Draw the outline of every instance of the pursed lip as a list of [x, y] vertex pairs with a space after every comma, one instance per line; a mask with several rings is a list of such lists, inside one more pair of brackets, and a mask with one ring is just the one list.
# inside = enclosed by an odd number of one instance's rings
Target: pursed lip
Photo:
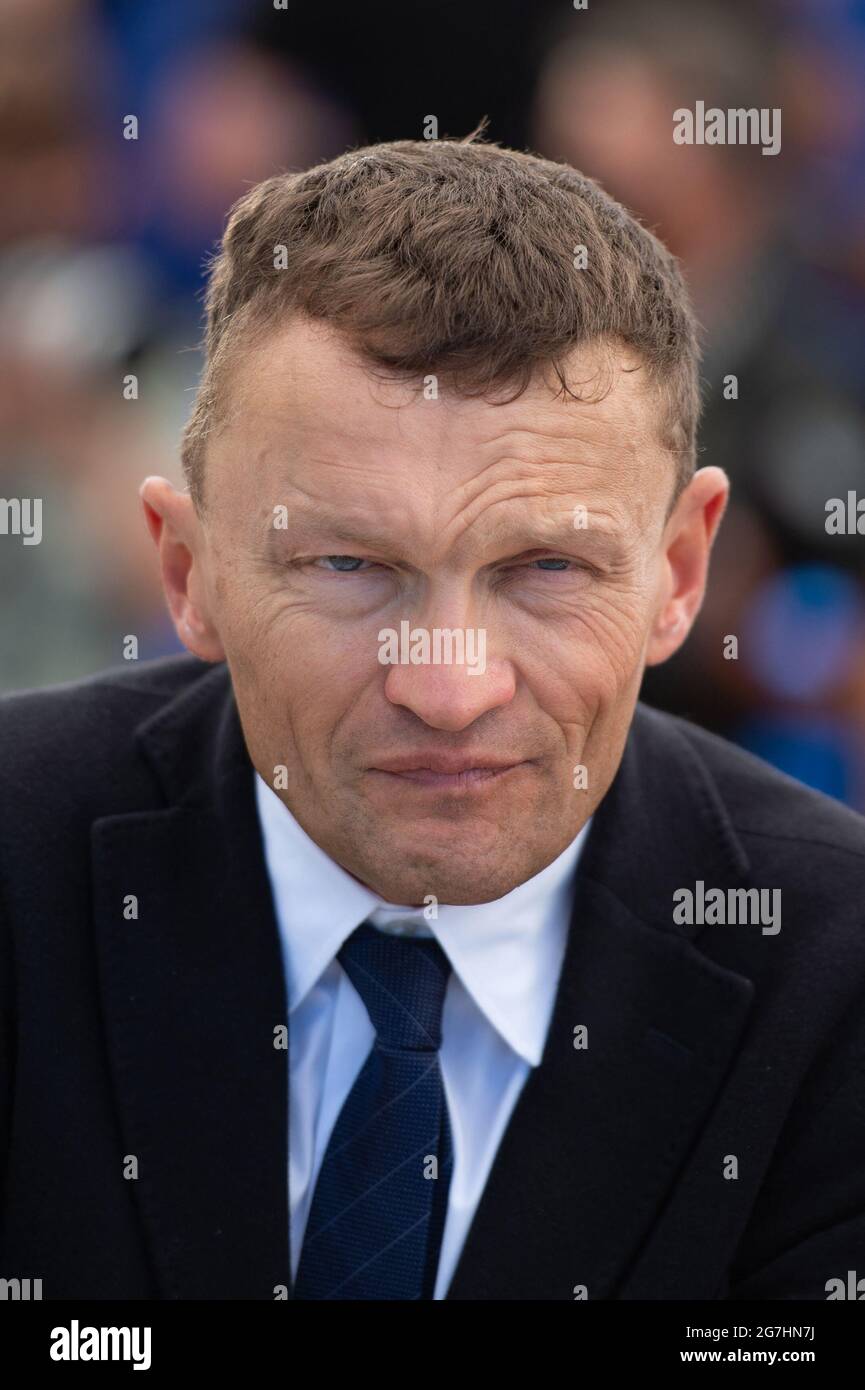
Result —
[[512, 771], [530, 766], [529, 760], [506, 761], [482, 755], [428, 753], [404, 756], [397, 759], [389, 759], [370, 768], [371, 772], [384, 774], [418, 786], [441, 790], [464, 790], [489, 785]]
[[501, 771], [519, 764], [523, 760], [504, 760], [483, 755], [431, 753], [406, 754], [399, 758], [388, 759], [374, 765], [370, 770], [404, 774], [419, 771], [453, 775], [476, 770]]

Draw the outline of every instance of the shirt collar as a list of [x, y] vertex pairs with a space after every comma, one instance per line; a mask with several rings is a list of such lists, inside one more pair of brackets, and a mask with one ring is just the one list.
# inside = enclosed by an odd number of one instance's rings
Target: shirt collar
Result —
[[503, 897], [492, 902], [462, 906], [436, 905], [437, 916], [426, 920], [424, 909], [391, 905], [344, 870], [310, 838], [278, 796], [256, 772], [256, 800], [286, 963], [289, 1014], [301, 1004], [355, 928], [369, 918], [382, 929], [434, 934], [473, 1001], [508, 1044], [532, 1066], [540, 1063], [569, 928], [574, 871], [589, 829], [590, 821], [553, 863]]

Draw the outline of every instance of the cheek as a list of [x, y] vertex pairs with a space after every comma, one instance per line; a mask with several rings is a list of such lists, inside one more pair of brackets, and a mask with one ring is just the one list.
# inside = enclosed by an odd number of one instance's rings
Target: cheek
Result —
[[539, 705], [562, 726], [572, 724], [587, 729], [600, 711], [629, 696], [641, 679], [648, 624], [648, 596], [634, 589], [627, 592], [597, 593], [585, 597], [578, 611], [547, 623], [531, 633], [521, 633], [519, 666]]
[[296, 757], [308, 768], [330, 757], [335, 731], [368, 705], [382, 679], [378, 659], [377, 624], [335, 624], [313, 611], [310, 605], [288, 602], [283, 596], [270, 593], [232, 604], [232, 611], [227, 616], [223, 640], [239, 703], [243, 700], [249, 723], [254, 725], [257, 743], [278, 761], [290, 762]]
[[247, 681], [262, 689], [286, 687], [297, 682], [304, 672], [314, 671], [319, 661], [326, 665], [332, 654], [330, 643], [323, 640], [324, 626], [313, 610], [292, 602], [272, 581], [248, 573], [223, 576], [217, 586], [219, 635], [233, 666], [242, 671]]
[[649, 626], [649, 596], [641, 591], [632, 590], [626, 594], [601, 594], [596, 602], [588, 608], [581, 623], [578, 645], [583, 659], [596, 673], [607, 698], [614, 698], [616, 694], [631, 686], [635, 673], [641, 673]]

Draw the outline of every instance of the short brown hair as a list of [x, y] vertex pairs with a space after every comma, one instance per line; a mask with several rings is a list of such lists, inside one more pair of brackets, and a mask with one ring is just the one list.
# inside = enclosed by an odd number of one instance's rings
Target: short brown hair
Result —
[[[223, 369], [240, 342], [298, 311], [342, 330], [373, 367], [409, 379], [435, 373], [461, 395], [479, 395], [514, 386], [511, 399], [523, 392], [537, 369], [551, 364], [564, 391], [571, 392], [560, 364], [571, 348], [596, 340], [618, 340], [637, 350], [662, 403], [662, 440], [677, 459], [677, 493], [694, 471], [699, 410], [699, 336], [683, 277], [671, 252], [595, 182], [569, 166], [470, 137], [466, 140], [404, 140], [357, 149], [303, 172], [275, 176], [254, 187], [234, 205], [208, 275], [205, 370], [183, 439], [182, 466], [196, 507], [203, 504], [203, 466], [206, 437], [220, 419], [224, 402]], [[577, 247], [585, 247], [585, 269], [575, 269]]]

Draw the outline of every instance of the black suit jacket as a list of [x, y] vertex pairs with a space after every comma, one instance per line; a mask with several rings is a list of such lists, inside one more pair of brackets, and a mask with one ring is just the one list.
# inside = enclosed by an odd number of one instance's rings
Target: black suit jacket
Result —
[[[827, 1280], [865, 1273], [865, 820], [689, 724], [638, 706], [620, 771], [597, 813], [580, 862], [567, 949], [543, 1059], [530, 1075], [503, 1138], [448, 1294], [448, 1298], [571, 1300], [581, 1284], [591, 1299], [826, 1298]], [[0, 1277], [41, 1278], [46, 1299], [270, 1299], [289, 1279], [287, 1054], [272, 1044], [286, 1013], [280, 948], [254, 803], [253, 777], [226, 668], [182, 656], [0, 701], [0, 1175]], [[672, 893], [699, 880], [708, 886], [781, 888], [783, 925], [774, 937], [754, 925], [675, 927]], [[588, 1028], [588, 1048], [574, 1048], [574, 1028]], [[138, 898], [137, 920], [123, 913], [130, 894]]]

